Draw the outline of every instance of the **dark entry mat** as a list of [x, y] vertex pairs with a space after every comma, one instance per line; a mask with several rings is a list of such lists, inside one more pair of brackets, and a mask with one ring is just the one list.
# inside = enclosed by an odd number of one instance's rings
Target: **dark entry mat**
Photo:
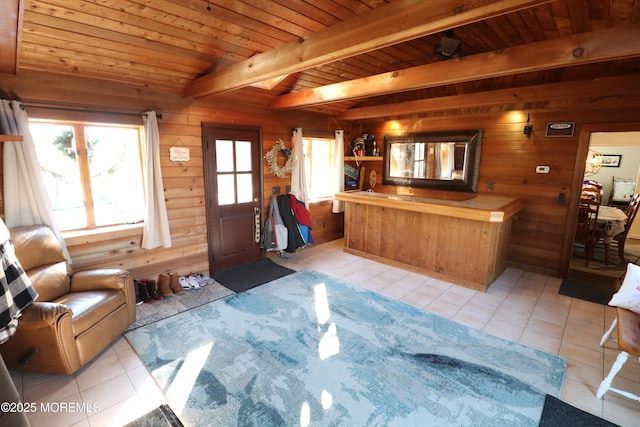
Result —
[[277, 264], [268, 258], [264, 258], [257, 261], [223, 270], [215, 273], [214, 278], [221, 284], [237, 293], [245, 291], [285, 276], [295, 273], [295, 271]]
[[545, 401], [539, 427], [616, 427], [617, 425], [566, 403], [550, 395], [546, 395]]
[[558, 293], [564, 295], [580, 299], [605, 305], [609, 302], [614, 293], [620, 288], [621, 278], [592, 274], [571, 270], [569, 276], [563, 280]]
[[159, 407], [126, 425], [125, 427], [183, 427], [184, 425], [169, 406], [164, 404]]

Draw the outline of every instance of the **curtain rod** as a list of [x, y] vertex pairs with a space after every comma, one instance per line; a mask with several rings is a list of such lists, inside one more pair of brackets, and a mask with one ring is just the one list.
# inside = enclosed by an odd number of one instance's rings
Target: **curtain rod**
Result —
[[[51, 107], [45, 106], [29, 105], [21, 104], [21, 108], [24, 110], [26, 108], [33, 108], [53, 110], [63, 111], [78, 112], [92, 113], [101, 114], [120, 115], [129, 116], [139, 116], [146, 115], [146, 113], [138, 113], [116, 112], [110, 111], [90, 110], [69, 108], [59, 107]], [[162, 119], [162, 113], [156, 113], [156, 116], [158, 119]]]
[[[333, 133], [337, 130], [343, 130], [345, 134], [350, 134], [350, 132], [342, 129], [330, 130], [324, 130], [312, 129], [302, 128], [303, 134], [306, 130], [306, 132], [315, 133]], [[296, 128], [292, 128], [292, 131], [295, 132], [297, 131]]]

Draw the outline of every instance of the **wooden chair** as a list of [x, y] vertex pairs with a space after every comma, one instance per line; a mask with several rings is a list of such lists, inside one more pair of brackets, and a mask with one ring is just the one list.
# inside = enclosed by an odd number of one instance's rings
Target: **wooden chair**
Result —
[[617, 327], [617, 346], [620, 351], [609, 373], [601, 383], [597, 391], [596, 397], [601, 398], [608, 390], [634, 400], [640, 401], [640, 396], [634, 394], [627, 391], [612, 387], [612, 382], [614, 378], [621, 369], [628, 359], [629, 355], [640, 358], [640, 315], [623, 308], [617, 307], [617, 316], [612, 325], [602, 338], [600, 345], [603, 346], [610, 337], [614, 329]]
[[588, 267], [593, 255], [598, 238], [597, 230], [598, 230], [597, 222], [600, 204], [594, 200], [586, 198], [580, 201], [576, 231], [574, 242], [584, 244], [585, 248], [585, 266]]
[[630, 202], [636, 190], [636, 180], [631, 178], [620, 178], [612, 177], [612, 188], [609, 196], [608, 205], [623, 208], [621, 209], [626, 209]]
[[622, 263], [625, 263], [625, 257], [624, 252], [626, 239], [629, 231], [633, 223], [638, 211], [640, 204], [640, 194], [634, 194], [631, 198], [631, 200], [626, 210], [627, 220], [624, 231], [614, 236], [612, 242], [612, 246], [617, 246], [618, 250], [618, 254], [620, 259]]

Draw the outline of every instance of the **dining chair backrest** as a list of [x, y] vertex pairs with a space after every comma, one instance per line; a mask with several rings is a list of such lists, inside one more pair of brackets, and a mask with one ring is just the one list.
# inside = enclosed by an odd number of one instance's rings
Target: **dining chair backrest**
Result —
[[625, 259], [625, 249], [626, 239], [630, 229], [637, 215], [640, 204], [640, 196], [637, 194], [633, 194], [630, 199], [630, 202], [626, 210], [627, 220], [623, 231], [613, 236], [613, 240], [612, 243], [618, 247], [618, 254], [620, 259], [622, 263], [626, 262]]
[[584, 198], [580, 200], [575, 238], [573, 240], [577, 243], [584, 244], [585, 252], [585, 266], [588, 267], [590, 261], [593, 256], [598, 237], [598, 226], [597, 222], [599, 213], [600, 203], [590, 198]]
[[632, 178], [626, 178], [612, 177], [612, 187], [609, 198], [609, 205], [613, 202], [620, 202], [629, 203], [634, 194], [636, 187], [636, 179]]
[[597, 222], [600, 204], [594, 200], [587, 198], [582, 198], [579, 206], [576, 236], [576, 241], [579, 241], [583, 243], [590, 243], [596, 240]]
[[640, 204], [640, 194], [634, 194], [631, 198], [629, 205], [626, 211], [627, 219], [627, 223], [624, 230], [629, 230], [634, 220], [637, 215]]

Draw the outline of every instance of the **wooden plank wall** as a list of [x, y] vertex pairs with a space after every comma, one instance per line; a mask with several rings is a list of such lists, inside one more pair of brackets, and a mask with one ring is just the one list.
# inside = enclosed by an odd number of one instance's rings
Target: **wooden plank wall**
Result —
[[[207, 270], [203, 175], [201, 155], [201, 121], [262, 127], [265, 153], [279, 137], [290, 146], [290, 132], [293, 126], [332, 132], [337, 125], [346, 129], [350, 139], [361, 133], [374, 133], [381, 149], [384, 133], [447, 130], [482, 128], [484, 132], [479, 181], [479, 193], [523, 197], [527, 202], [525, 208], [514, 220], [509, 256], [511, 264], [530, 270], [562, 275], [562, 254], [574, 229], [568, 203], [575, 194], [581, 178], [573, 175], [581, 129], [597, 130], [604, 126], [610, 131], [616, 130], [616, 123], [626, 123], [624, 130], [640, 130], [640, 124], [634, 110], [606, 108], [530, 113], [534, 132], [530, 139], [522, 134], [527, 112], [517, 114], [497, 112], [489, 115], [445, 116], [433, 118], [412, 116], [398, 120], [377, 120], [338, 124], [331, 116], [291, 111], [273, 112], [252, 104], [250, 99], [185, 100], [176, 94], [157, 93], [145, 88], [100, 84], [80, 79], [40, 78], [25, 73], [20, 77], [4, 75], [0, 83], [0, 90], [19, 96], [27, 104], [136, 112], [153, 109], [164, 114], [159, 122], [163, 155], [162, 162], [169, 215], [174, 241], [173, 248], [147, 251], [139, 249], [140, 235], [138, 231], [125, 230], [98, 238], [73, 238], [68, 241], [76, 270], [100, 266], [121, 266], [132, 270], [136, 276], [152, 276], [162, 271], [186, 272]], [[342, 236], [343, 216], [331, 214], [329, 202], [311, 207], [316, 244]], [[576, 121], [576, 132], [571, 138], [546, 138], [543, 133], [547, 123], [556, 121]], [[376, 190], [385, 192], [412, 191], [416, 194], [429, 195], [427, 190], [406, 189], [382, 186], [382, 162], [364, 162], [368, 173], [373, 168], [378, 174]], [[185, 165], [168, 161], [168, 147], [181, 144], [190, 146], [193, 160]], [[273, 177], [265, 166], [264, 181], [265, 202], [269, 202], [272, 186], [279, 185], [283, 190], [290, 180]], [[549, 165], [550, 174], [535, 174], [536, 165]], [[566, 203], [560, 203], [557, 196], [563, 192], [566, 196]], [[76, 118], [90, 119], [88, 114], [70, 114]], [[30, 109], [28, 114], [41, 114], [46, 110]]]
[[[509, 255], [510, 264], [529, 270], [554, 275], [562, 276], [566, 269], [561, 257], [568, 240], [570, 245], [575, 227], [569, 207], [571, 198], [579, 194], [579, 183], [582, 176], [574, 176], [575, 163], [578, 150], [580, 132], [582, 128], [598, 129], [606, 126], [611, 131], [616, 129], [616, 123], [620, 123], [622, 130], [640, 129], [640, 123], [632, 110], [614, 109], [596, 109], [537, 113], [530, 113], [534, 131], [529, 139], [522, 133], [528, 112], [499, 113], [482, 116], [455, 116], [360, 122], [358, 133], [374, 133], [380, 147], [384, 149], [383, 138], [386, 133], [480, 129], [484, 130], [480, 165], [478, 193], [525, 198], [526, 206], [514, 219]], [[412, 194], [428, 196], [432, 190], [402, 188], [382, 185], [383, 164], [379, 161], [364, 162], [367, 172], [374, 168], [378, 176], [375, 190], [380, 192]], [[549, 138], [545, 136], [546, 123], [572, 121], [576, 123], [576, 129], [573, 137]], [[536, 174], [535, 169], [539, 165], [550, 166], [550, 174]], [[561, 194], [565, 194], [565, 202], [558, 201]]]
[[[144, 111], [151, 106], [164, 116], [158, 121], [161, 138], [161, 165], [173, 247], [145, 250], [140, 248], [141, 227], [130, 227], [98, 235], [70, 235], [66, 240], [73, 262], [72, 266], [75, 271], [104, 267], [120, 267], [131, 271], [136, 278], [157, 276], [161, 272], [173, 271], [183, 274], [194, 272], [209, 272], [206, 229], [204, 179], [201, 132], [201, 122], [219, 123], [260, 127], [263, 132], [263, 152], [268, 151], [277, 139], [282, 139], [287, 146], [291, 146], [291, 130], [295, 127], [332, 131], [336, 122], [321, 114], [293, 112], [274, 112], [247, 104], [240, 105], [231, 100], [195, 102], [164, 94], [147, 94], [146, 100], [139, 97], [141, 91], [112, 87], [120, 96], [98, 96], [90, 90], [109, 92], [104, 86], [92, 89], [79, 83], [61, 81], [58, 86], [40, 82], [35, 83], [13, 78], [11, 92], [19, 95], [25, 104], [45, 105], [55, 107], [125, 111]], [[331, 203], [318, 203], [310, 207], [313, 224], [313, 234], [316, 244], [343, 237], [343, 215], [331, 214]], [[116, 122], [142, 122], [139, 118], [127, 116], [71, 112], [28, 107], [29, 117], [38, 117]], [[279, 185], [284, 192], [291, 179], [273, 176], [264, 162], [264, 192], [263, 221], [266, 216], [273, 186]], [[191, 161], [179, 163], [169, 161], [170, 146], [185, 146], [190, 148]], [[100, 105], [88, 104], [87, 99], [99, 99]]]

